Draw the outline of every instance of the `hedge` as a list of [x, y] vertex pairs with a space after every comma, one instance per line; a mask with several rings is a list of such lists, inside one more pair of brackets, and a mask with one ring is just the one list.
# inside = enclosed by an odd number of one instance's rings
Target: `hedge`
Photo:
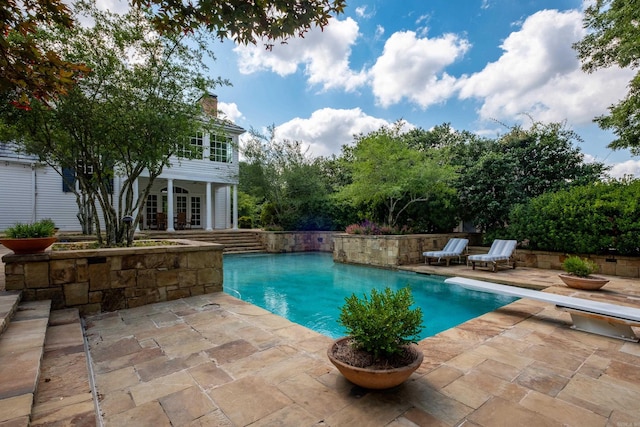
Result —
[[613, 250], [622, 255], [640, 255], [640, 180], [619, 180], [578, 187], [568, 190], [545, 194], [532, 199], [528, 203], [515, 206], [510, 212], [508, 226], [489, 238], [502, 237], [516, 239], [530, 249], [546, 250], [559, 252], [589, 254], [606, 253]]

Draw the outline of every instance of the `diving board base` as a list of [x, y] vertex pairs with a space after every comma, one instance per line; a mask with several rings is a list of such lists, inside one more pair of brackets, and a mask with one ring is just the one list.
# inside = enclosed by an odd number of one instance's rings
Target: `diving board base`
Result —
[[573, 324], [572, 329], [596, 334], [613, 338], [620, 339], [632, 342], [640, 342], [640, 340], [636, 335], [630, 325], [639, 326], [638, 322], [630, 322], [623, 319], [605, 316], [561, 306], [556, 306], [557, 308], [570, 314]]

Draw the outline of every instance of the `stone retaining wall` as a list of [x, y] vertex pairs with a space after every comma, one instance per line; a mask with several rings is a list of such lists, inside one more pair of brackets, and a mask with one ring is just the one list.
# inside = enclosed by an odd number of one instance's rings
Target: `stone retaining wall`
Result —
[[[333, 251], [333, 259], [337, 262], [368, 265], [385, 268], [395, 268], [401, 265], [418, 264], [424, 262], [423, 252], [442, 249], [450, 238], [456, 237], [469, 238], [470, 242], [469, 254], [488, 252], [489, 248], [477, 246], [481, 243], [481, 235], [473, 233], [403, 235], [384, 235], [380, 236], [360, 235], [352, 235], [344, 233], [337, 233], [333, 235], [334, 244]], [[636, 257], [593, 255], [579, 255], [583, 257], [587, 257], [599, 265], [599, 274], [636, 278], [640, 277], [640, 258]], [[529, 250], [517, 248], [515, 255], [518, 266], [546, 269], [562, 270], [562, 264], [567, 254], [555, 252]]]
[[172, 240], [180, 245], [98, 249], [90, 250], [51, 251], [40, 254], [26, 255], [7, 254], [3, 258], [7, 290], [20, 290], [24, 300], [52, 300], [52, 309], [75, 307], [83, 314], [117, 310], [223, 290], [222, 245], [184, 240]]
[[[596, 263], [599, 267], [598, 273], [607, 275], [636, 278], [640, 277], [640, 257], [593, 255], [572, 254], [573, 255], [578, 255], [584, 258], [588, 258]], [[562, 270], [562, 264], [568, 255], [556, 252], [516, 249], [516, 256], [517, 265], [527, 267], [546, 269]], [[478, 253], [483, 253], [479, 250]]]
[[395, 268], [400, 265], [416, 264], [424, 262], [423, 251], [438, 250], [444, 247], [448, 240], [453, 237], [469, 238], [472, 245], [480, 239], [479, 235], [463, 233], [449, 234], [391, 235], [354, 235], [342, 233], [333, 235], [334, 242], [333, 259], [337, 262], [370, 265], [385, 268]]
[[333, 236], [337, 233], [330, 231], [286, 231], [280, 232], [266, 231], [259, 234], [263, 245], [269, 253], [279, 253], [302, 252], [314, 251], [325, 252], [333, 252]]

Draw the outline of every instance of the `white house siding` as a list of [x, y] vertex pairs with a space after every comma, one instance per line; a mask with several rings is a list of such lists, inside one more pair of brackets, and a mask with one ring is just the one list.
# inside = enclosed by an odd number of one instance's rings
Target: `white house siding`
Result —
[[17, 222], [32, 222], [34, 218], [33, 193], [33, 177], [31, 164], [25, 163], [13, 163], [4, 161], [0, 163], [0, 188], [0, 230], [3, 230], [13, 225]]
[[36, 178], [36, 220], [50, 217], [61, 231], [77, 231], [81, 230], [81, 226], [77, 216], [78, 212], [78, 207], [74, 193], [70, 192], [66, 193], [62, 191], [63, 183], [62, 177], [52, 168], [49, 166], [37, 169]]
[[18, 222], [29, 223], [46, 218], [52, 219], [61, 230], [79, 230], [80, 226], [76, 214], [78, 210], [73, 193], [62, 193], [62, 178], [51, 167], [25, 162], [1, 161], [0, 166], [0, 180], [3, 184], [0, 188], [0, 230], [4, 230]]

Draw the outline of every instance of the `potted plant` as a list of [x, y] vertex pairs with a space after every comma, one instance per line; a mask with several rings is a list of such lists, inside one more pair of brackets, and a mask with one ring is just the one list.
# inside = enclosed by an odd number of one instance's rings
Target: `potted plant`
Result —
[[387, 389], [401, 384], [422, 364], [423, 354], [415, 343], [422, 328], [422, 310], [418, 307], [412, 309], [413, 299], [409, 286], [394, 292], [388, 287], [381, 292], [372, 289], [370, 299], [365, 295], [359, 299], [355, 294], [345, 299], [338, 322], [346, 328], [348, 336], [335, 340], [328, 349], [328, 358], [349, 381], [364, 388], [375, 389]]
[[564, 283], [569, 287], [578, 289], [591, 290], [595, 290], [599, 289], [610, 281], [601, 277], [594, 276], [590, 275], [598, 271], [598, 265], [590, 259], [585, 258], [581, 258], [578, 256], [568, 256], [562, 264], [563, 269], [568, 273], [560, 273], [559, 276]]
[[31, 224], [18, 223], [13, 226], [6, 229], [5, 234], [6, 238], [0, 239], [0, 243], [17, 254], [22, 254], [41, 253], [50, 246], [57, 240], [54, 236], [56, 230], [54, 222], [49, 219], [44, 219]]

